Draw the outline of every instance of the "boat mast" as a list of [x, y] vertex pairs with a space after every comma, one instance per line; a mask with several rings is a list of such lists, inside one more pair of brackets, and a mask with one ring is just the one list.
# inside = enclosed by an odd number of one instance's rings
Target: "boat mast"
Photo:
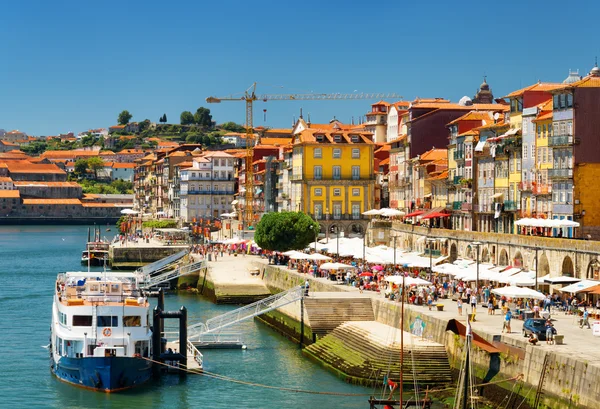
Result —
[[466, 340], [466, 353], [464, 375], [464, 380], [463, 403], [463, 409], [468, 409], [469, 384], [470, 376], [469, 370], [470, 364], [470, 357], [471, 337], [472, 337], [470, 321], [468, 315], [467, 317]]
[[400, 407], [403, 407], [403, 377], [404, 347], [403, 343], [404, 325], [403, 326], [404, 318], [404, 309], [405, 287], [405, 275], [402, 271], [402, 278], [401, 313], [401, 331], [400, 338], [401, 336], [400, 370]]

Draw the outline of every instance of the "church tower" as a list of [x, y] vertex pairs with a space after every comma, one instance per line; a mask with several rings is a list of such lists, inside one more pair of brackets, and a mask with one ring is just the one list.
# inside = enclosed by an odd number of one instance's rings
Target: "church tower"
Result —
[[494, 103], [494, 98], [489, 86], [486, 81], [486, 76], [484, 76], [484, 80], [480, 87], [480, 88], [474, 97], [472, 101], [475, 103], [490, 104]]

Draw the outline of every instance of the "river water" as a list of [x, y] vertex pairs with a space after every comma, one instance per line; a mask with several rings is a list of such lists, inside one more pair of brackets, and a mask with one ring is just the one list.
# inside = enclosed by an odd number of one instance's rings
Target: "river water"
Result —
[[[367, 396], [353, 397], [297, 393], [237, 384], [196, 375], [184, 377], [168, 375], [139, 388], [116, 394], [96, 393], [59, 382], [50, 372], [48, 351], [43, 348], [48, 342], [54, 281], [58, 272], [81, 270], [80, 257], [87, 238], [87, 226], [0, 226], [0, 408], [131, 408], [135, 407], [158, 408], [324, 408], [328, 407], [353, 408], [368, 408]], [[260, 323], [249, 321], [239, 326], [248, 350], [204, 350], [205, 370], [248, 382], [313, 391], [369, 394], [373, 390], [347, 384], [303, 357], [297, 346]], [[208, 319], [236, 307], [217, 305], [197, 295], [181, 294], [166, 296], [166, 308], [173, 311], [184, 304], [188, 309], [190, 324]]]

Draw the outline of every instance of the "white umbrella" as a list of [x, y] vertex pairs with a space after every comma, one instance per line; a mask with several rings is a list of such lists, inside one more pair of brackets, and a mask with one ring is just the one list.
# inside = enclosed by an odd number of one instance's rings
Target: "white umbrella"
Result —
[[406, 277], [405, 280], [405, 285], [428, 285], [432, 284], [432, 283], [426, 280], [422, 279], [418, 277]]
[[519, 287], [510, 285], [505, 287], [493, 289], [492, 292], [497, 295], [504, 296], [511, 298], [531, 298], [543, 300], [547, 297], [542, 293], [532, 289]]
[[382, 211], [381, 209], [372, 209], [367, 211], [366, 211], [362, 213], [363, 215], [372, 216], [376, 215], [380, 215]]
[[129, 215], [139, 214], [140, 213], [132, 209], [124, 209], [119, 213]]
[[321, 253], [314, 253], [312, 254], [308, 254], [306, 258], [306, 259], [311, 260], [322, 261], [331, 260], [332, 258], [328, 256], [320, 254]]
[[381, 213], [382, 216], [387, 217], [394, 217], [401, 216], [405, 215], [405, 212], [395, 209], [383, 209], [383, 210]]
[[325, 270], [330, 270], [349, 269], [354, 269], [355, 267], [353, 266], [341, 263], [334, 262], [332, 263], [325, 263], [319, 267], [322, 269]]

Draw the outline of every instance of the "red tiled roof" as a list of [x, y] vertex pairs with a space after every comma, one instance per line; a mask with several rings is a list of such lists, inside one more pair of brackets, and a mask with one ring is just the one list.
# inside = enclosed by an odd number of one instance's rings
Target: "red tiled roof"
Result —
[[0, 190], [0, 198], [19, 198], [20, 196], [20, 192], [17, 190]]
[[526, 92], [546, 92], [561, 88], [564, 88], [565, 85], [560, 83], [545, 83], [539, 82], [534, 84], [512, 92], [503, 98], [515, 98], [521, 96]]
[[23, 204], [28, 205], [42, 205], [46, 204], [51, 205], [81, 205], [81, 201], [79, 199], [71, 198], [61, 198], [59, 199], [23, 199]]

